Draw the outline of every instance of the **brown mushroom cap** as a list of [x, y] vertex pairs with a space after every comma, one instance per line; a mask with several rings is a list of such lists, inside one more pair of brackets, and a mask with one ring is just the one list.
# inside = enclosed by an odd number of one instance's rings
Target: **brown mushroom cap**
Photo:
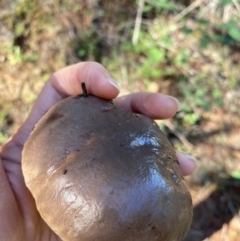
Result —
[[36, 125], [24, 147], [22, 167], [26, 184], [35, 198], [37, 207], [42, 217], [51, 228], [65, 241], [179, 241], [183, 239], [190, 226], [192, 218], [192, 204], [191, 197], [184, 183], [176, 157], [174, 149], [154, 121], [145, 116], [132, 113], [117, 107], [111, 102], [93, 96], [83, 97], [68, 97], [59, 102], [50, 109]]

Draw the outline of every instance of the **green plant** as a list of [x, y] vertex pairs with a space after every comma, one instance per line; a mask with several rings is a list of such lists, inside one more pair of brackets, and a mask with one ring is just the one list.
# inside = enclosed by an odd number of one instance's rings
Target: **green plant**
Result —
[[193, 112], [194, 113], [186, 113], [184, 117], [184, 125], [191, 125], [191, 126], [196, 124], [199, 120], [200, 116], [197, 114]]
[[38, 60], [39, 56], [39, 54], [37, 53], [24, 54], [20, 46], [16, 45], [12, 44], [14, 43], [10, 43], [6, 45], [5, 44], [4, 51], [11, 65], [20, 64], [21, 64], [24, 62], [34, 62]]
[[215, 107], [219, 107], [223, 106], [223, 91], [219, 88], [216, 87], [214, 80], [210, 81], [206, 81], [205, 75], [200, 75], [198, 78], [196, 77], [195, 83], [190, 85], [185, 82], [187, 81], [181, 81], [179, 85], [184, 101], [181, 111], [183, 113], [176, 118], [181, 118], [183, 126], [188, 126], [195, 125], [201, 119], [200, 112], [197, 112], [196, 109], [200, 109], [206, 112], [211, 111]]
[[238, 180], [239, 182], [240, 180], [240, 172], [238, 171], [234, 171], [231, 173], [231, 177]]
[[0, 133], [0, 145], [4, 143], [6, 140], [6, 139], [5, 135], [1, 132]]
[[164, 11], [172, 11], [176, 9], [176, 8], [175, 4], [170, 1], [166, 0], [150, 0], [146, 2], [143, 10], [144, 12], [148, 12], [154, 10], [159, 12]]
[[5, 52], [7, 55], [8, 60], [9, 60], [11, 65], [18, 64], [22, 63], [23, 61], [23, 55], [21, 49], [21, 47], [19, 46], [14, 45], [10, 44], [5, 46]]
[[3, 132], [3, 128], [6, 115], [7, 117], [7, 112], [1, 109], [0, 110], [0, 145], [6, 141], [6, 137]]
[[184, 91], [182, 92], [184, 96], [191, 104], [202, 108], [206, 111], [210, 111], [214, 105], [221, 106], [223, 105], [222, 96], [222, 91], [219, 89], [217, 89], [211, 90], [211, 86], [207, 86], [203, 85], [206, 83], [202, 83], [202, 86], [199, 82], [198, 85], [194, 86], [189, 85], [191, 86], [182, 85], [181, 89]]
[[138, 70], [139, 76], [145, 76], [145, 83], [149, 83], [154, 80], [155, 80], [169, 76], [176, 76], [181, 75], [181, 69], [187, 68], [189, 65], [189, 51], [185, 47], [179, 48], [175, 47], [171, 37], [172, 32], [169, 30], [169, 26], [163, 26], [159, 24], [154, 25], [147, 29], [142, 29], [139, 35], [139, 40], [137, 45], [133, 45], [128, 43], [123, 46], [122, 50], [124, 53], [124, 55], [128, 55], [129, 58], [137, 59], [139, 66]]
[[182, 32], [187, 35], [192, 34], [196, 36], [199, 40], [199, 44], [201, 48], [205, 49], [206, 48], [211, 44], [218, 44], [226, 46], [231, 46], [229, 47], [236, 45], [240, 42], [240, 33], [239, 18], [238, 20], [234, 19], [230, 19], [228, 22], [217, 24], [212, 24], [209, 20], [201, 18], [196, 20], [197, 24], [197, 26], [195, 29], [187, 27], [182, 27]]
[[[240, 27], [238, 22], [234, 19], [230, 19], [228, 22], [219, 24], [217, 27], [222, 31], [225, 37], [226, 38], [229, 37], [233, 40], [232, 41], [240, 42]], [[228, 43], [227, 40], [229, 39], [226, 39], [222, 38], [224, 39], [219, 39], [222, 40], [224, 44], [224, 40]]]
[[82, 34], [74, 41], [73, 46], [74, 49], [76, 54], [80, 60], [94, 60], [100, 62], [102, 61], [102, 55], [101, 51], [102, 51], [101, 41], [102, 41], [101, 37], [97, 34], [95, 29], [93, 27], [92, 29], [88, 29], [80, 33]]
[[212, 96], [212, 97], [217, 106], [223, 106], [222, 91], [219, 89], [215, 89], [214, 91], [213, 89]]

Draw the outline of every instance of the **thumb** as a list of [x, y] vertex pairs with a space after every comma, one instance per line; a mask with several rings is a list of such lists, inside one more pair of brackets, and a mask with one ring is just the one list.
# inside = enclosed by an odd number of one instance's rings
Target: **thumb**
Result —
[[20, 221], [22, 217], [19, 208], [17, 204], [16, 199], [14, 194], [9, 180], [6, 174], [7, 171], [5, 171], [4, 164], [5, 162], [1, 160], [1, 156], [0, 158], [0, 205], [1, 221], [0, 226], [1, 240], [9, 240], [10, 237], [12, 237], [13, 228], [15, 229], [15, 233], [20, 235], [20, 231], [23, 227], [21, 226], [19, 221]]

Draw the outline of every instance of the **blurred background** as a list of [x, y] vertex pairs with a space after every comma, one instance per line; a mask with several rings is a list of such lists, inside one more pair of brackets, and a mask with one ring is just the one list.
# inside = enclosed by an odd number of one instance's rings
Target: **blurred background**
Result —
[[109, 71], [120, 87], [121, 95], [137, 91], [159, 92], [177, 97], [183, 105], [182, 110], [173, 119], [158, 122], [162, 129], [176, 149], [189, 153], [197, 158], [199, 166], [192, 176], [185, 179], [191, 192], [194, 205], [194, 215], [193, 222], [185, 241], [240, 241], [240, 111], [240, 0], [181, 0], [177, 1], [159, 0], [111, 0], [68, 0], [0, 0], [0, 145], [4, 143], [18, 128], [23, 122], [44, 84], [52, 73], [65, 66], [82, 61], [93, 60], [102, 63]]

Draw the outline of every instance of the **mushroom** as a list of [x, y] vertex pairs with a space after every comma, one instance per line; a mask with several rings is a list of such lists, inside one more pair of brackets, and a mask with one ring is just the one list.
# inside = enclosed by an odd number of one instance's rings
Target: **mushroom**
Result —
[[36, 125], [24, 147], [22, 167], [26, 184], [35, 199], [37, 208], [41, 216], [53, 231], [64, 241], [181, 241], [185, 236], [192, 221], [192, 201], [181, 174], [178, 162], [173, 148], [155, 122], [148, 117], [127, 111], [114, 105], [112, 101], [105, 100], [85, 93], [84, 95], [69, 97], [55, 104], [41, 119]]

